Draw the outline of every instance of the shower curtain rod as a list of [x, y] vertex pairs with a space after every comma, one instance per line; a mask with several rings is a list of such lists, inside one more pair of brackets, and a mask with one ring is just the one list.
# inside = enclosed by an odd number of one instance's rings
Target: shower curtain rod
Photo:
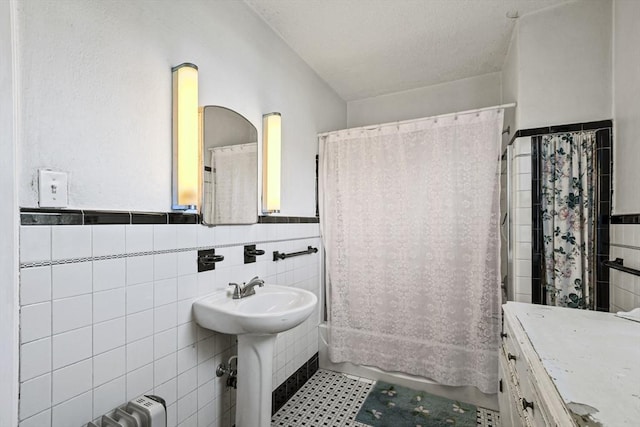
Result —
[[501, 109], [512, 108], [516, 107], [517, 103], [510, 103], [490, 107], [486, 107], [477, 109], [439, 115], [415, 119], [391, 122], [381, 124], [364, 126], [352, 128], [343, 129], [335, 131], [326, 132], [318, 134], [319, 137], [327, 136], [331, 134], [344, 131], [373, 130], [389, 126], [397, 126], [425, 120], [434, 119], [478, 113], [486, 111]]

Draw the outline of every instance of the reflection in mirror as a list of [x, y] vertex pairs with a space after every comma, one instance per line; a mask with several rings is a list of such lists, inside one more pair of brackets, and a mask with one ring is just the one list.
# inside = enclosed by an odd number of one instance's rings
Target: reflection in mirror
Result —
[[205, 106], [200, 109], [201, 118], [203, 169], [202, 223], [206, 225], [237, 224], [251, 224], [257, 222], [258, 188], [257, 164], [258, 156], [257, 129], [246, 118], [232, 110], [217, 106]]

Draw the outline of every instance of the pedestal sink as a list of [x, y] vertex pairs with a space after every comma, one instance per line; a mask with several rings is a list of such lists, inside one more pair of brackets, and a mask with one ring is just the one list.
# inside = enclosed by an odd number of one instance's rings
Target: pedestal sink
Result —
[[196, 322], [203, 327], [220, 333], [238, 335], [238, 378], [236, 400], [236, 427], [269, 427], [271, 417], [272, 365], [274, 346], [277, 334], [297, 326], [309, 317], [317, 303], [317, 297], [311, 292], [297, 288], [275, 285], [267, 285], [256, 289], [256, 294], [239, 299], [232, 299], [232, 292], [222, 291], [193, 302], [193, 310]]

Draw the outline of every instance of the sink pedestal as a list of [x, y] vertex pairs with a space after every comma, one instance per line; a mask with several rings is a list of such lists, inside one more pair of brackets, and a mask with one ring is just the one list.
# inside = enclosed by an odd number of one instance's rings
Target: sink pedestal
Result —
[[236, 427], [270, 427], [272, 403], [272, 381], [274, 348], [277, 334], [291, 329], [301, 324], [310, 316], [317, 304], [317, 297], [310, 291], [298, 288], [278, 285], [266, 285], [255, 290], [255, 295], [234, 299], [230, 291], [218, 291], [193, 303], [193, 312], [196, 322], [202, 327], [225, 334], [237, 335], [238, 345], [238, 365], [236, 403]]
[[270, 427], [271, 423], [272, 397], [272, 388], [273, 356], [275, 343], [277, 335], [273, 334], [261, 335], [243, 334], [237, 336], [238, 344], [238, 364], [236, 406], [236, 427]]

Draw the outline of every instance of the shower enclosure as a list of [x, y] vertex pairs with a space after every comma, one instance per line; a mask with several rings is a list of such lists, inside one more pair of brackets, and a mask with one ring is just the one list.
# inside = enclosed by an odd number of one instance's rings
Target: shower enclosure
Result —
[[[387, 372], [400, 371], [404, 377], [419, 378], [436, 387], [473, 387], [489, 394], [497, 392], [496, 352], [500, 325], [500, 174], [499, 163], [503, 108], [489, 109], [329, 133], [320, 137], [320, 212], [322, 235], [326, 251], [328, 327], [323, 330], [331, 363], [349, 363], [358, 367], [373, 366]], [[335, 368], [323, 360], [321, 351], [321, 366]]]
[[[609, 220], [611, 209], [611, 178], [612, 168], [611, 121], [600, 121], [519, 131], [503, 153], [502, 160], [503, 183], [502, 192], [503, 238], [502, 259], [507, 261], [502, 271], [507, 275], [503, 281], [508, 300], [541, 304], [552, 304], [609, 311], [609, 270], [601, 263], [609, 257]], [[579, 151], [588, 147], [590, 154], [578, 162]], [[569, 163], [573, 164], [573, 173], [568, 170]], [[584, 291], [573, 291], [577, 287], [583, 287]], [[571, 152], [572, 145], [577, 151]]]

